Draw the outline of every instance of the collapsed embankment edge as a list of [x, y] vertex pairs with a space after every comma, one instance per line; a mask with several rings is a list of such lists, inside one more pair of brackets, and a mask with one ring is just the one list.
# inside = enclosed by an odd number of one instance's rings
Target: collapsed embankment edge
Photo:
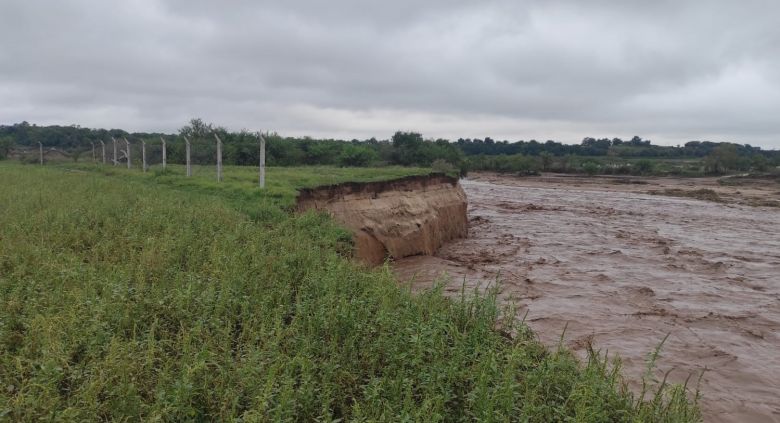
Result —
[[419, 254], [432, 255], [446, 242], [466, 236], [468, 231], [467, 206], [466, 196], [457, 179], [443, 174], [431, 174], [405, 177], [397, 179], [372, 182], [349, 182], [300, 190], [296, 202], [296, 210], [300, 212], [311, 210], [326, 212], [339, 223], [352, 231], [355, 247], [353, 254], [360, 261], [369, 265], [379, 265], [387, 258], [400, 258]]

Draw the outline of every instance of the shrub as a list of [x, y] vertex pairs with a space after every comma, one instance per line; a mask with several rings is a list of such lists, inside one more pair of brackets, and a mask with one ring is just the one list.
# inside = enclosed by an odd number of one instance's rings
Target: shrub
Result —
[[453, 165], [445, 160], [441, 159], [438, 159], [433, 162], [431, 167], [433, 171], [441, 173], [450, 174], [455, 174], [459, 173], [458, 169]]
[[12, 139], [9, 137], [0, 137], [0, 160], [6, 159], [8, 156], [10, 152], [12, 145]]
[[654, 164], [651, 160], [643, 159], [634, 163], [635, 173], [641, 175], [647, 175], [652, 173], [654, 169]]
[[339, 156], [338, 161], [339, 165], [346, 167], [364, 167], [378, 160], [378, 155], [373, 149], [364, 146], [350, 145], [346, 145]]
[[591, 176], [595, 175], [599, 172], [601, 168], [598, 163], [597, 163], [593, 161], [588, 161], [582, 164], [582, 170], [587, 174]]

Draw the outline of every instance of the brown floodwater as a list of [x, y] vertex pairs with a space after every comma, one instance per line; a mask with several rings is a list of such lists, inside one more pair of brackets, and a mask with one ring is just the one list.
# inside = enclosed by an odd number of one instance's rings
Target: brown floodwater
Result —
[[549, 345], [557, 344], [566, 325], [565, 344], [583, 355], [588, 344], [622, 358], [625, 376], [632, 387], [638, 386], [649, 353], [669, 334], [657, 364], [657, 375], [671, 370], [670, 379], [680, 383], [691, 373], [694, 386], [700, 372], [706, 368], [701, 383], [701, 406], [706, 422], [780, 422], [780, 209], [646, 194], [644, 185], [618, 186], [607, 183], [572, 183], [565, 180], [543, 181], [525, 178], [478, 177], [461, 181], [469, 201], [469, 237], [446, 245], [434, 256], [415, 256], [395, 261], [393, 268], [399, 280], [421, 290], [446, 274], [449, 279], [444, 291], [449, 294], [459, 293], [465, 277], [467, 289], [483, 289], [499, 280], [500, 300], [514, 303], [541, 341]]

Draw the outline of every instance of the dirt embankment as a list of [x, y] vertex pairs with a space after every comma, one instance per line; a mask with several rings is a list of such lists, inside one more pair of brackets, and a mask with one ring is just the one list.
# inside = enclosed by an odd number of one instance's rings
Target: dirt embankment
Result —
[[416, 255], [431, 255], [445, 242], [466, 236], [468, 228], [466, 196], [457, 179], [438, 174], [424, 176], [414, 176], [388, 181], [361, 183], [347, 183], [302, 190], [297, 199], [297, 211], [303, 211], [312, 209], [327, 212], [338, 222], [353, 231], [355, 243], [355, 258], [370, 265], [382, 264], [386, 257], [399, 258]]

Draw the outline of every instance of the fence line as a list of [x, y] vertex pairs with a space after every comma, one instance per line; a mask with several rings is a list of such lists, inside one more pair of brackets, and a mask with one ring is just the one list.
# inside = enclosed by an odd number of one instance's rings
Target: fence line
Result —
[[[116, 138], [112, 136], [113, 154], [112, 165], [117, 167], [124, 158], [128, 169], [132, 169], [132, 143], [125, 137], [121, 137], [125, 144], [125, 149], [119, 149]], [[257, 133], [259, 154], [258, 183], [259, 188], [265, 188], [266, 179], [265, 175], [266, 167], [266, 140], [261, 131]], [[216, 141], [216, 177], [218, 182], [222, 182], [224, 177], [223, 166], [223, 142], [217, 133], [212, 133]], [[181, 135], [185, 142], [185, 155], [186, 177], [192, 177], [192, 143], [187, 136]], [[142, 172], [148, 172], [149, 164], [147, 159], [146, 140], [141, 139], [141, 156]], [[160, 135], [161, 147], [162, 169], [167, 170], [167, 141]], [[107, 164], [106, 151], [106, 144], [103, 140], [99, 140], [101, 147], [101, 159], [103, 164]], [[39, 164], [44, 165], [44, 147], [42, 142], [38, 142], [39, 148]], [[98, 163], [95, 142], [90, 141], [93, 162]], [[57, 150], [62, 154], [69, 156], [66, 152]], [[73, 157], [78, 158], [78, 154]]]

